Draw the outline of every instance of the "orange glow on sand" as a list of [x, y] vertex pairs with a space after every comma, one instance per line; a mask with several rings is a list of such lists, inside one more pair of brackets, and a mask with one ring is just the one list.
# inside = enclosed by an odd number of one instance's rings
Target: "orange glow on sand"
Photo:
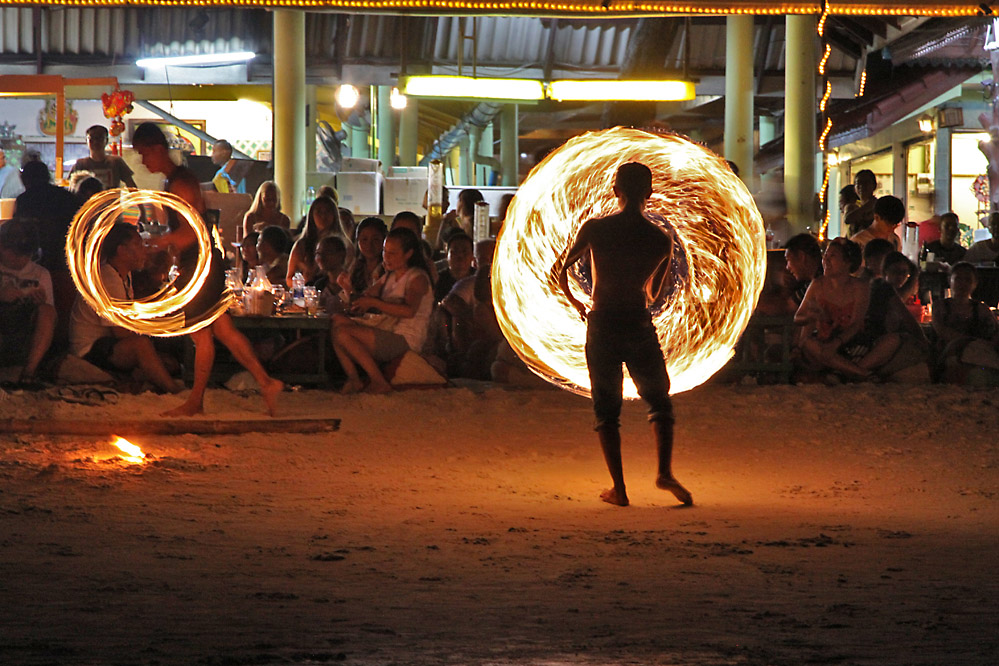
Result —
[[[109, 190], [95, 195], [82, 206], [74, 218], [67, 235], [66, 253], [70, 271], [77, 289], [94, 310], [116, 325], [140, 334], [168, 337], [188, 334], [209, 325], [228, 308], [232, 295], [227, 291], [209, 314], [192, 325], [187, 325], [182, 308], [192, 301], [207, 279], [212, 245], [221, 246], [221, 240], [215, 228], [210, 235], [198, 213], [183, 200], [173, 194], [143, 190]], [[150, 297], [135, 301], [119, 301], [111, 299], [99, 277], [101, 260], [100, 249], [104, 239], [124, 210], [141, 204], [150, 204], [174, 210], [189, 222], [196, 233], [199, 250], [194, 279], [179, 290], [170, 285]]]
[[139, 447], [133, 444], [124, 438], [118, 437], [112, 444], [122, 452], [118, 457], [127, 462], [136, 464], [145, 462], [145, 455]]
[[[492, 287], [497, 319], [509, 343], [532, 371], [553, 384], [582, 395], [590, 394], [584, 351], [586, 325], [561, 293], [553, 269], [585, 219], [612, 214], [619, 209], [611, 188], [618, 165], [637, 160], [652, 168], [654, 190], [645, 214], [668, 230], [674, 239], [671, 293], [653, 306], [653, 315], [671, 379], [671, 394], [697, 387], [727, 363], [751, 315], [763, 286], [766, 264], [765, 230], [762, 218], [747, 188], [721, 157], [681, 136], [617, 128], [577, 136], [549, 155], [531, 171], [512, 202], [498, 240], [492, 271]], [[590, 282], [579, 261], [569, 272], [571, 287], [583, 303], [589, 303]], [[626, 374], [625, 396], [636, 399], [637, 391]]]

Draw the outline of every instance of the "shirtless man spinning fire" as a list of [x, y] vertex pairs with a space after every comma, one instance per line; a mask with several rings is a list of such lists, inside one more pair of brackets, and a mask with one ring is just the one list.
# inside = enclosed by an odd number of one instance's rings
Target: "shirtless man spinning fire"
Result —
[[[658, 447], [657, 488], [670, 491], [683, 505], [692, 505], [692, 495], [672, 476], [671, 465], [674, 417], [669, 392], [669, 380], [663, 355], [648, 307], [666, 287], [672, 249], [671, 238], [643, 215], [643, 210], [652, 193], [652, 173], [646, 165], [630, 162], [618, 168], [613, 189], [622, 210], [608, 217], [592, 219], [583, 224], [562, 262], [555, 266], [561, 290], [587, 323], [586, 357], [596, 420], [596, 430], [614, 486], [600, 495], [602, 500], [622, 507], [629, 504], [623, 477], [619, 420], [622, 404], [623, 380], [622, 363], [626, 363], [640, 395], [650, 406], [649, 417]], [[568, 269], [589, 250], [592, 270], [592, 308], [589, 313], [569, 288]]]

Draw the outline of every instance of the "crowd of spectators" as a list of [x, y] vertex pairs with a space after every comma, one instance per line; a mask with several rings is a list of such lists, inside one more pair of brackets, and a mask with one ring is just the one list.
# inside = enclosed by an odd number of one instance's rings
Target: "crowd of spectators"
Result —
[[[979, 278], [976, 264], [995, 261], [989, 250], [999, 247], [999, 214], [992, 214], [989, 225], [994, 237], [974, 244], [975, 252], [960, 245], [958, 217], [949, 212], [939, 217], [940, 238], [925, 244], [922, 253], [923, 269], [950, 285], [934, 297], [929, 288], [921, 285], [921, 269], [899, 251], [899, 238], [895, 231], [906, 215], [902, 201], [892, 196], [864, 199], [874, 188], [873, 174], [859, 172], [855, 197], [840, 193], [853, 236], [831, 239], [823, 246], [814, 235], [803, 233], [788, 239], [784, 251], [784, 266], [774, 265], [758, 309], [768, 315], [793, 315], [794, 330], [792, 352], [795, 381], [938, 381], [999, 385], [999, 325], [992, 309], [973, 296]], [[861, 208], [870, 212], [869, 223], [862, 218]]]
[[[329, 376], [346, 391], [389, 391], [393, 365], [409, 352], [418, 354], [440, 373], [452, 377], [532, 384], [537, 382], [502, 337], [493, 309], [490, 276], [495, 240], [473, 241], [474, 212], [483, 195], [473, 188], [460, 191], [454, 211], [445, 208], [439, 234], [424, 238], [424, 215], [413, 210], [397, 214], [388, 225], [380, 216], [356, 221], [347, 209], [338, 207], [335, 190], [323, 187], [295, 229], [281, 209], [279, 187], [269, 180], [260, 186], [242, 222], [243, 235], [228, 258], [242, 284], [250, 284], [261, 268], [269, 282], [291, 292], [301, 283], [316, 290], [319, 306], [330, 317], [330, 331], [309, 341], [328, 347]], [[973, 297], [978, 277], [973, 262], [994, 261], [999, 254], [999, 213], [990, 220], [991, 239], [963, 248], [957, 216], [951, 213], [939, 217], [939, 238], [925, 245], [923, 267], [946, 276], [950, 292], [933, 300], [920, 285], [920, 268], [901, 253], [897, 229], [905, 217], [904, 205], [893, 196], [873, 197], [877, 184], [872, 173], [861, 171], [854, 186], [840, 191], [840, 206], [851, 235], [822, 244], [811, 234], [799, 234], [786, 241], [784, 263], [772, 266], [757, 311], [794, 317], [793, 355], [796, 381], [888, 381], [921, 366], [927, 379], [966, 382], [981, 370], [994, 381], [999, 371], [999, 326], [991, 309]], [[87, 133], [91, 154], [76, 164], [68, 189], [53, 185], [47, 167], [38, 159], [25, 164], [19, 176], [25, 190], [17, 197], [15, 219], [0, 226], [0, 364], [20, 366], [19, 384], [36, 386], [48, 360], [69, 353], [115, 375], [170, 393], [182, 388], [177, 378], [183, 358], [178, 345], [121, 330], [97, 314], [77, 293], [69, 273], [63, 243], [72, 217], [82, 203], [103, 188], [132, 184], [132, 174], [122, 160], [105, 154], [106, 133], [92, 127]], [[135, 225], [118, 224], [103, 242], [101, 278], [110, 297], [128, 300], [154, 296], [170, 279], [177, 260], [166, 248], [145, 247]], [[290, 364], [314, 364], [317, 354], [278, 354], [287, 341], [272, 333], [251, 338], [258, 356], [278, 375]]]

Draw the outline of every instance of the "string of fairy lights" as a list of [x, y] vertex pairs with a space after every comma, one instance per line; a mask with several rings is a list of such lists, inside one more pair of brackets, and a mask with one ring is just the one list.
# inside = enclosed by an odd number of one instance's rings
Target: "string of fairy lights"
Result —
[[818, 234], [820, 241], [825, 239], [830, 219], [829, 196], [829, 185], [832, 166], [832, 156], [827, 150], [829, 137], [833, 124], [828, 110], [832, 92], [832, 84], [828, 74], [828, 63], [831, 53], [831, 44], [826, 35], [826, 23], [829, 16], [829, 8], [826, 0], [822, 0], [822, 12], [817, 23], [817, 32], [820, 39], [823, 52], [818, 65], [818, 72], [823, 92], [819, 104], [822, 129], [818, 141], [819, 150], [823, 155], [823, 181], [818, 193], [820, 205], [823, 215]]

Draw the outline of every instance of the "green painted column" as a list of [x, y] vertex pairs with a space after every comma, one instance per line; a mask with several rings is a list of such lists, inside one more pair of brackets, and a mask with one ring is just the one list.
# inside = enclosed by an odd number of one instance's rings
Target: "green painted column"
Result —
[[378, 158], [382, 164], [382, 171], [385, 175], [389, 175], [395, 162], [395, 131], [393, 113], [391, 102], [391, 86], [379, 85], [377, 89], [377, 129], [378, 147], [377, 152]]
[[502, 186], [517, 186], [519, 182], [518, 170], [519, 162], [519, 151], [518, 104], [509, 104], [504, 106], [500, 114], [501, 125], [500, 130], [500, 160], [502, 172]]
[[753, 123], [754, 105], [753, 88], [754, 84], [753, 59], [754, 19], [753, 15], [731, 15], [726, 17], [726, 59], [725, 84], [724, 155], [738, 166], [742, 180], [752, 189], [754, 183], [753, 164], [754, 148]]
[[815, 157], [817, 149], [816, 138], [816, 82], [817, 54], [816, 17], [808, 15], [790, 15], [785, 18], [787, 36], [785, 78], [784, 167], [784, 184], [790, 235], [801, 232], [815, 225], [813, 203], [816, 192], [814, 184], [816, 176]]
[[401, 166], [415, 166], [417, 162], [418, 142], [418, 113], [419, 101], [414, 98], [408, 98], [406, 107], [401, 113], [399, 132], [399, 157]]
[[470, 186], [474, 185], [474, 177], [473, 164], [470, 151], [471, 143], [469, 136], [466, 134], [463, 138], [459, 139], [457, 150], [458, 156], [458, 161], [457, 180], [458, 184], [465, 186]]
[[274, 52], [273, 71], [273, 137], [274, 179], [282, 193], [282, 210], [293, 220], [298, 220], [301, 214], [301, 202], [305, 187], [306, 157], [306, 128], [308, 121], [306, 110], [305, 60], [305, 12], [297, 10], [275, 9], [273, 21]]

